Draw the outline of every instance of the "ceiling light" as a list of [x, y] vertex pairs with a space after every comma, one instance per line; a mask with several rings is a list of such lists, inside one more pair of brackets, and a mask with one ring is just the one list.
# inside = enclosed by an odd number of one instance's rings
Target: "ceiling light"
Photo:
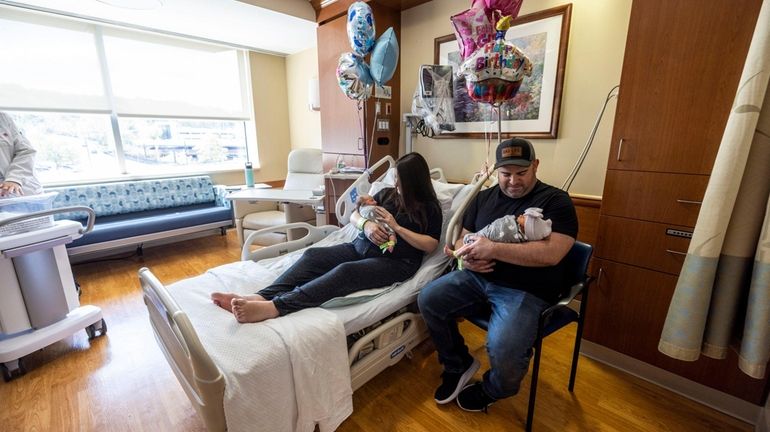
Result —
[[323, 8], [328, 6], [336, 2], [338, 0], [322, 0], [320, 4], [320, 7]]

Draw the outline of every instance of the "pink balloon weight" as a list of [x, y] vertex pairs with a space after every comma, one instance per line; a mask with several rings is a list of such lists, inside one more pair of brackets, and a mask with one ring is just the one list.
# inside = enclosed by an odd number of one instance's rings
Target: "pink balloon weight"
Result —
[[514, 45], [501, 37], [480, 47], [460, 65], [458, 74], [466, 78], [466, 88], [471, 99], [492, 104], [499, 104], [512, 99], [518, 91], [524, 79], [532, 74], [532, 65], [529, 59]]

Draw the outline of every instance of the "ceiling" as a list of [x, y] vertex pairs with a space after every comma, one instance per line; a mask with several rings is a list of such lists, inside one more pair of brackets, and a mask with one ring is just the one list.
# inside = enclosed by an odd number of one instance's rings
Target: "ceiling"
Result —
[[307, 0], [85, 0], [34, 0], [12, 1], [0, 0], [0, 5], [18, 6], [39, 11], [62, 13], [67, 15], [110, 23], [125, 24], [138, 28], [154, 30], [235, 45], [259, 51], [284, 55], [293, 54], [316, 46], [316, 34], [315, 11]]

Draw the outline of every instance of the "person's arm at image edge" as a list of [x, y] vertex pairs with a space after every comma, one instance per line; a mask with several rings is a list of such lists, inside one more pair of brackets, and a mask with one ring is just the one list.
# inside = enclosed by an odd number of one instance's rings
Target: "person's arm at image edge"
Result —
[[14, 146], [14, 153], [10, 164], [6, 172], [4, 181], [16, 183], [20, 186], [23, 184], [23, 179], [34, 176], [33, 168], [36, 151], [27, 139], [19, 131], [12, 122], [9, 127]]

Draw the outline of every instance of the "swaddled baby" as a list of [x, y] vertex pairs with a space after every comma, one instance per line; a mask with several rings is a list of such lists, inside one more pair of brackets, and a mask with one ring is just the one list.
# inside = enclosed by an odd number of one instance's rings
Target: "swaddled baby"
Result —
[[383, 253], [387, 250], [388, 252], [392, 252], [396, 243], [396, 234], [388, 225], [379, 221], [375, 211], [377, 204], [373, 197], [366, 195], [360, 195], [357, 200], [356, 203], [359, 214], [363, 217], [377, 224], [387, 232], [389, 237], [386, 242], [379, 245], [379, 247]]
[[[509, 215], [499, 218], [475, 233], [466, 234], [463, 239], [464, 245], [470, 244], [474, 242], [476, 236], [484, 237], [496, 242], [511, 243], [519, 243], [527, 241], [542, 240], [550, 235], [552, 223], [550, 219], [546, 220], [543, 219], [542, 209], [533, 207], [527, 209], [520, 216]], [[459, 256], [465, 247], [465, 245], [454, 252], [455, 256], [458, 257], [458, 269], [463, 270], [462, 260]]]

